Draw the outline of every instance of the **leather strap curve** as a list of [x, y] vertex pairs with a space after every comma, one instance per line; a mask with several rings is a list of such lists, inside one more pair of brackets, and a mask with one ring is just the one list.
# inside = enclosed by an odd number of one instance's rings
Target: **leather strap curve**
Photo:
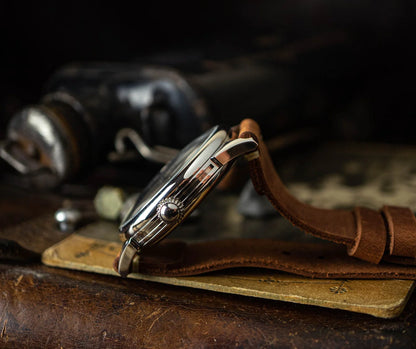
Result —
[[185, 276], [198, 275], [210, 272], [232, 268], [251, 267], [277, 270], [314, 278], [343, 278], [366, 279], [416, 279], [416, 267], [400, 265], [382, 262], [378, 264], [368, 263], [358, 259], [349, 257], [343, 250], [343, 246], [327, 243], [303, 243], [265, 239], [231, 239], [188, 243], [168, 238], [144, 251], [140, 257], [140, 262], [134, 265], [131, 271], [149, 275], [168, 276]]
[[266, 196], [279, 213], [286, 218], [293, 224], [306, 232], [321, 238], [341, 244], [346, 245], [349, 255], [375, 264], [379, 263], [384, 256], [405, 257], [389, 259], [391, 261], [403, 264], [413, 264], [416, 256], [416, 220], [411, 210], [407, 208], [386, 206], [380, 211], [358, 207], [352, 210], [334, 210], [317, 208], [301, 202], [291, 195], [282, 182], [275, 169], [268, 151], [262, 139], [260, 128], [254, 120], [244, 119], [239, 126], [239, 137], [244, 138], [252, 137], [259, 143], [258, 156], [249, 160], [249, 172], [255, 188], [258, 193]]

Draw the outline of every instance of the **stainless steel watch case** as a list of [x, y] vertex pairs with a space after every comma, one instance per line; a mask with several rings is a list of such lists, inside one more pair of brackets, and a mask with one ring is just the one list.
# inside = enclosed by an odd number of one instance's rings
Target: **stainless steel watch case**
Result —
[[118, 264], [118, 271], [121, 276], [127, 276], [131, 271], [131, 265], [134, 258], [145, 248], [157, 243], [179, 225], [194, 209], [209, 192], [224, 176], [238, 157], [253, 152], [257, 150], [257, 142], [251, 138], [238, 138], [231, 141], [227, 132], [219, 126], [215, 126], [192, 142], [179, 153], [176, 157], [163, 167], [159, 173], [142, 192], [138, 199], [120, 225], [120, 231], [124, 234], [126, 239], [121, 252]]

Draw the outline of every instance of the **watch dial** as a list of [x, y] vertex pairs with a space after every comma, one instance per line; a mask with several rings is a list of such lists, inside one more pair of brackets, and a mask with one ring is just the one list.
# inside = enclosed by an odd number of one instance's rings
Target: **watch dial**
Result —
[[179, 152], [177, 156], [167, 163], [153, 179], [149, 183], [140, 194], [136, 202], [124, 217], [120, 226], [120, 231], [124, 232], [131, 222], [140, 211], [145, 208], [146, 205], [151, 202], [152, 198], [156, 196], [167, 184], [169, 180], [187, 166], [190, 160], [193, 159], [204, 144], [219, 128], [218, 126], [212, 128], [188, 144], [183, 150]]

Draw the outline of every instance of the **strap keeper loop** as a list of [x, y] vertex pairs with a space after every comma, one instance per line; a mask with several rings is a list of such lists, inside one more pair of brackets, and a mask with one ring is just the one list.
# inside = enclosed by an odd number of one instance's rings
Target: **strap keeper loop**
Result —
[[416, 258], [416, 219], [413, 213], [409, 208], [394, 206], [384, 206], [381, 211], [385, 218], [388, 229], [389, 246], [388, 247], [389, 254], [393, 256], [407, 257]]
[[348, 255], [373, 263], [378, 264], [383, 257], [386, 246], [387, 233], [382, 215], [378, 212], [367, 208], [357, 207], [354, 210], [357, 228], [357, 234], [353, 246], [348, 249]]

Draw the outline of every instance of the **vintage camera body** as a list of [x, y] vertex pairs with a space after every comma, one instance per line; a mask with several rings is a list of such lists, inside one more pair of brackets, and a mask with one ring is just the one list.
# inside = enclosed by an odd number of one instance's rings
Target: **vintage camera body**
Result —
[[171, 148], [181, 148], [203, 131], [216, 124], [232, 125], [246, 115], [277, 125], [286, 123], [282, 118], [267, 119], [290, 95], [295, 79], [288, 69], [283, 69], [274, 64], [249, 60], [237, 60], [205, 69], [200, 68], [185, 72], [166, 66], [145, 65], [136, 63], [92, 63], [72, 64], [59, 69], [49, 80], [44, 91], [44, 95], [39, 104], [25, 108], [13, 116], [8, 126], [7, 137], [0, 150], [0, 156], [19, 172], [32, 177], [38, 187], [54, 187], [94, 166], [116, 148], [121, 152], [126, 151], [122, 140], [128, 138], [145, 158], [162, 162], [168, 160], [174, 153]]

